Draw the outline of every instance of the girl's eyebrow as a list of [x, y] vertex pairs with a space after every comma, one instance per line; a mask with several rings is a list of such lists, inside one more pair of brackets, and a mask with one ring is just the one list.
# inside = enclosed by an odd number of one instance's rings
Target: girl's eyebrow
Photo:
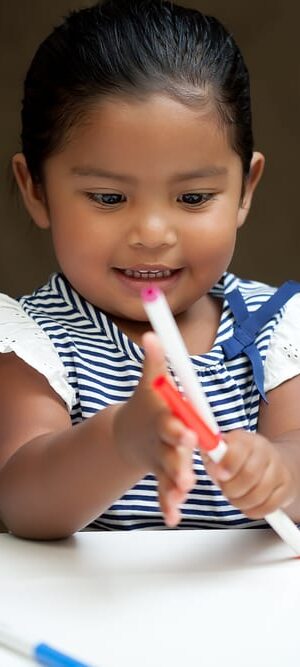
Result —
[[109, 178], [114, 180], [118, 180], [124, 182], [136, 182], [135, 178], [123, 174], [119, 174], [112, 172], [99, 168], [91, 166], [75, 166], [71, 168], [71, 173], [75, 175], [86, 177]]
[[[91, 166], [75, 166], [71, 168], [71, 173], [83, 177], [87, 177], [108, 178], [122, 182], [127, 182], [134, 183], [138, 180], [128, 175], [120, 174]], [[171, 180], [175, 182], [200, 178], [204, 178], [216, 176], [223, 176], [228, 174], [228, 169], [224, 166], [208, 166], [190, 172], [174, 174]]]
[[205, 178], [215, 176], [223, 176], [228, 174], [228, 169], [224, 166], [216, 167], [218, 166], [208, 166], [197, 170], [189, 172], [183, 173], [178, 173], [174, 175], [174, 181], [190, 180], [196, 178]]

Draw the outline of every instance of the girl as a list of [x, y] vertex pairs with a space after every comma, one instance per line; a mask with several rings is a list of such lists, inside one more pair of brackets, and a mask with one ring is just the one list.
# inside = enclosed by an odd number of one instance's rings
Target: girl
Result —
[[[216, 19], [160, 0], [110, 0], [71, 14], [39, 47], [26, 76], [22, 114], [22, 152], [13, 157], [13, 168], [26, 208], [39, 228], [50, 228], [61, 273], [53, 275], [47, 284], [17, 302], [2, 295], [1, 312], [0, 399], [0, 518], [15, 535], [44, 539], [64, 537], [87, 525], [94, 528], [227, 527], [263, 525], [263, 515], [283, 506], [294, 520], [300, 521], [300, 418], [299, 413], [300, 365], [294, 321], [299, 321], [299, 285], [289, 284], [277, 291], [263, 284], [239, 279], [227, 271], [234, 249], [237, 231], [244, 223], [265, 164], [262, 154], [253, 151], [248, 73], [236, 43]], [[149, 326], [140, 298], [141, 287], [158, 284], [166, 296], [230, 450], [220, 465], [214, 465], [201, 457], [196, 436], [175, 419], [150, 388], [154, 375], [169, 372], [159, 342]]]

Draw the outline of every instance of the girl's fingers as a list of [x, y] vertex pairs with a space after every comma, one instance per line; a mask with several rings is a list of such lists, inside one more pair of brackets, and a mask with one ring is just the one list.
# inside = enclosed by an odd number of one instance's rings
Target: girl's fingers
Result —
[[277, 452], [273, 451], [271, 456], [269, 448], [266, 446], [265, 456], [259, 457], [257, 452], [254, 453], [240, 473], [233, 481], [222, 485], [222, 490], [231, 503], [251, 518], [260, 518], [280, 507], [283, 507], [291, 503], [294, 499], [295, 491], [291, 482], [290, 475], [287, 470], [281, 463]]
[[196, 434], [191, 430], [184, 426], [184, 425], [180, 420], [172, 416], [166, 409], [166, 412], [162, 412], [159, 416], [158, 424], [160, 437], [163, 442], [173, 447], [182, 446], [190, 450], [194, 450], [198, 444], [198, 439]]
[[142, 344], [144, 349], [145, 355], [143, 370], [143, 377], [147, 385], [151, 385], [151, 383], [157, 375], [164, 374], [165, 376], [168, 372], [164, 351], [157, 335], [153, 332], [149, 331], [142, 336]]
[[[213, 475], [213, 479], [226, 485], [227, 491], [238, 493], [237, 489], [234, 490], [234, 480], [238, 483], [241, 475], [245, 473], [244, 477], [243, 484], [247, 476], [251, 477], [255, 473], [256, 467], [266, 467], [268, 460], [270, 460], [272, 455], [271, 450], [272, 446], [264, 437], [257, 434], [254, 435], [242, 430], [236, 430], [225, 436], [224, 439], [228, 444], [228, 450], [221, 462], [218, 464], [209, 465], [209, 473]], [[232, 488], [228, 486], [229, 482], [233, 482]], [[249, 472], [246, 471], [249, 464]]]
[[238, 431], [233, 431], [224, 437], [225, 442], [228, 442], [229, 447], [221, 462], [210, 467], [214, 477], [216, 480], [225, 481], [232, 479], [237, 475], [245, 464], [253, 448], [253, 436], [244, 431], [236, 430]]
[[234, 477], [222, 483], [222, 490], [227, 497], [233, 500], [252, 495], [262, 482], [263, 478], [267, 480], [267, 471], [271, 462], [269, 448], [264, 448], [259, 445], [259, 446], [253, 449], [248, 457], [244, 461], [237, 473]]
[[291, 474], [283, 464], [276, 449], [263, 436], [236, 431], [225, 437], [229, 445], [229, 450], [220, 464], [216, 465], [204, 454], [203, 459], [208, 472], [214, 480], [221, 488], [224, 494], [232, 504], [246, 514], [250, 519], [258, 519], [280, 507], [285, 507], [293, 502], [295, 494], [294, 486], [291, 481]]
[[230, 496], [230, 501], [240, 509], [245, 512], [250, 511], [265, 504], [277, 488], [281, 485], [276, 478], [274, 467], [271, 462], [264, 471], [258, 483], [251, 488], [248, 492], [238, 497]]
[[172, 482], [177, 488], [183, 492], [189, 491], [195, 485], [195, 475], [193, 469], [193, 451], [184, 446], [172, 447], [162, 443], [159, 458], [160, 464], [159, 462], [160, 468], [163, 472]]
[[245, 512], [250, 519], [259, 519], [264, 517], [268, 514], [278, 509], [290, 504], [294, 500], [294, 496], [287, 495], [286, 485], [281, 484], [274, 489], [270, 495], [261, 503], [252, 508], [248, 508]]
[[163, 471], [161, 471], [156, 474], [158, 480], [159, 488], [158, 492], [160, 505], [162, 513], [163, 513], [165, 522], [168, 527], [173, 527], [177, 526], [181, 518], [181, 513], [179, 507], [179, 505], [183, 503], [187, 494], [179, 490]]
[[197, 444], [197, 438], [196, 434], [188, 429], [176, 418], [166, 413], [161, 413], [159, 421], [160, 446], [158, 452], [159, 465], [166, 475], [183, 491], [189, 490], [195, 485], [195, 476], [193, 470], [193, 452]]
[[178, 506], [185, 501], [187, 493], [192, 489], [195, 484], [195, 475], [193, 469], [193, 448], [189, 448], [185, 445], [171, 446], [161, 441], [158, 453], [159, 466], [155, 472], [159, 485], [159, 498], [161, 509], [164, 515], [166, 523], [169, 527], [174, 527], [180, 522], [180, 511]]

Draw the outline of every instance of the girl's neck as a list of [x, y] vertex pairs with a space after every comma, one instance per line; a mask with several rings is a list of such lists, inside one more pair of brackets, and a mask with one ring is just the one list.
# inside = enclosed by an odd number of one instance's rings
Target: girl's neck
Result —
[[[222, 300], [210, 295], [207, 295], [197, 302], [184, 313], [176, 316], [176, 321], [187, 348], [190, 355], [205, 354], [210, 350], [214, 343], [219, 326], [222, 310]], [[150, 327], [149, 322], [139, 322], [113, 317], [115, 324], [134, 342], [141, 346], [142, 336]]]

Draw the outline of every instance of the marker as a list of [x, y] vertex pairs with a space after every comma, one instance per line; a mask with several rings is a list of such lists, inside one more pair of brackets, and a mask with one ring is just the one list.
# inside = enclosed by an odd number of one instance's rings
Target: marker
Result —
[[183, 397], [176, 387], [171, 384], [167, 377], [160, 375], [153, 380], [152, 385], [154, 390], [158, 392], [168, 405], [174, 415], [180, 419], [187, 427], [197, 434], [199, 441], [200, 448], [209, 453], [218, 446], [222, 435], [214, 433], [192, 406], [188, 400]]
[[63, 653], [44, 643], [33, 644], [26, 639], [17, 635], [0, 625], [0, 644], [6, 648], [27, 658], [33, 659], [38, 663], [47, 667], [92, 667], [92, 666], [77, 660]]
[[202, 387], [195, 373], [193, 366], [182, 338], [163, 292], [155, 287], [152, 287], [143, 289], [141, 294], [145, 311], [154, 330], [158, 334], [166, 355], [183, 387], [185, 395], [214, 434], [218, 435], [219, 439], [218, 447], [210, 451], [210, 457], [217, 463], [222, 459], [227, 450], [227, 446], [220, 436], [219, 428]]
[[[185, 395], [202, 419], [210, 429], [214, 435], [219, 435], [219, 429], [217, 423], [207, 399], [194, 370], [191, 360], [172, 313], [163, 292], [155, 287], [142, 289], [141, 296], [145, 311], [153, 329], [158, 335], [166, 355], [184, 390]], [[282, 510], [278, 509], [264, 517], [274, 530], [290, 547], [300, 557], [300, 532], [295, 524]], [[221, 461], [227, 450], [227, 446], [221, 438], [216, 447], [208, 451], [209, 457], [217, 463]]]

